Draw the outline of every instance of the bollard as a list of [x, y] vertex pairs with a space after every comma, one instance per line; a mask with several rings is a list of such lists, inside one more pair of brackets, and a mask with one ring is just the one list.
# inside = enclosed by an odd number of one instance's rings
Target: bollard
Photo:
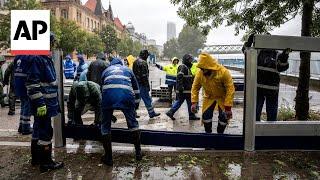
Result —
[[63, 75], [62, 56], [62, 51], [56, 50], [53, 53], [54, 64], [56, 72], [56, 79], [58, 87], [58, 98], [61, 112], [56, 116], [55, 115], [53, 123], [54, 137], [54, 146], [57, 147], [62, 147], [66, 144], [63, 132], [65, 121], [64, 102], [64, 88]]

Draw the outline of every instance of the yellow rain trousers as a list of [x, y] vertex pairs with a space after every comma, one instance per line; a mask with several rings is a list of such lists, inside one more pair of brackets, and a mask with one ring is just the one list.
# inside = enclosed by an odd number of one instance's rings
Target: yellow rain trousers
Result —
[[192, 87], [192, 95], [191, 100], [194, 104], [199, 102], [199, 92], [202, 86], [204, 94], [203, 97], [202, 113], [206, 111], [216, 100], [218, 105], [223, 111], [226, 105], [227, 106], [233, 107], [233, 101], [235, 90], [232, 77], [228, 69], [218, 63], [217, 59], [213, 58], [209, 54], [205, 53], [201, 53], [199, 56], [199, 61], [197, 67], [201, 69], [206, 69], [214, 71], [210, 76], [204, 76], [202, 70], [198, 70], [195, 77]]

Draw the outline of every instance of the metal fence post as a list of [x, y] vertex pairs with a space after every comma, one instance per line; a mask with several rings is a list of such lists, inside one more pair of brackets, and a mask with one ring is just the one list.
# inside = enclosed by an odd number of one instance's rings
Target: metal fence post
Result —
[[257, 50], [253, 49], [250, 49], [246, 51], [245, 72], [245, 89], [244, 122], [244, 150], [249, 151], [254, 151], [255, 149], [255, 132], [256, 110], [256, 100], [257, 78]]
[[58, 96], [61, 113], [54, 117], [53, 125], [54, 127], [54, 143], [55, 147], [63, 147], [65, 144], [65, 139], [63, 134], [63, 130], [65, 122], [64, 103], [64, 89], [63, 76], [62, 57], [62, 52], [58, 50], [55, 50], [53, 53], [54, 67], [55, 65], [56, 75], [56, 79], [58, 87]]

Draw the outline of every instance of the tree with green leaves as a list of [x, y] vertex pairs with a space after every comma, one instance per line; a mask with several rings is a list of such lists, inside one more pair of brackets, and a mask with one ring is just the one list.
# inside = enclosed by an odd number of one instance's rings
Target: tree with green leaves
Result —
[[159, 52], [157, 48], [153, 45], [148, 45], [146, 49], [150, 52], [149, 53], [153, 54], [157, 57], [159, 57]]
[[199, 28], [192, 27], [185, 24], [181, 32], [179, 33], [178, 40], [180, 56], [182, 56], [185, 54], [190, 54], [194, 56], [195, 56], [198, 54], [198, 50], [203, 48], [207, 38], [206, 39], [206, 35], [203, 35]]
[[91, 57], [96, 54], [104, 51], [104, 44], [98, 35], [89, 33], [86, 33], [84, 42], [83, 46], [79, 50], [85, 54], [89, 57]]
[[[230, 0], [226, 1], [210, 0], [171, 0], [172, 3], [179, 6], [178, 15], [186, 20], [187, 24], [193, 26], [202, 28], [203, 33], [207, 34], [211, 28], [216, 28], [226, 23], [227, 26], [234, 25], [237, 35], [240, 30], [245, 30], [247, 34], [252, 33], [266, 33], [296, 17], [298, 14], [302, 14], [301, 24], [302, 22], [301, 36], [310, 36], [319, 34], [319, 4], [320, 0], [265, 0], [261, 1], [249, 0]], [[310, 68], [310, 62], [311, 52], [300, 52], [300, 56], [301, 60], [299, 74], [299, 79], [295, 101], [296, 118], [300, 120], [306, 120], [309, 116], [309, 90]]]
[[178, 40], [174, 38], [172, 39], [171, 39], [164, 44], [163, 55], [165, 57], [171, 59], [173, 57], [180, 57], [179, 47]]
[[9, 12], [7, 13], [0, 14], [0, 40], [1, 44], [0, 47], [2, 46], [9, 47], [10, 45], [10, 11], [13, 10], [24, 10], [41, 9], [41, 4], [36, 0], [20, 1], [22, 0], [8, 0], [5, 4], [4, 8], [3, 9], [4, 11], [2, 12], [7, 12], [5, 11]]
[[143, 45], [138, 41], [134, 41], [133, 44], [132, 55], [136, 57], [137, 56], [138, 56], [140, 52], [143, 48]]
[[101, 31], [99, 33], [100, 38], [101, 38], [105, 45], [105, 50], [108, 54], [112, 52], [112, 51], [117, 49], [117, 45], [119, 42], [119, 38], [118, 40], [117, 35], [115, 29], [110, 25], [105, 25], [107, 26], [103, 26]]
[[129, 55], [138, 56], [140, 51], [141, 51], [143, 47], [139, 41], [134, 41], [130, 38], [128, 37], [124, 37], [126, 38], [121, 39], [119, 43], [118, 42], [117, 50], [120, 56], [125, 57]]
[[57, 48], [61, 48], [65, 54], [67, 54], [71, 53], [75, 50], [79, 50], [83, 49], [85, 42], [86, 32], [85, 32], [73, 21], [67, 20], [62, 18], [58, 21], [51, 21], [56, 23], [58, 23], [54, 25], [55, 29], [55, 31], [54, 32], [57, 38]]
[[132, 54], [133, 48], [133, 40], [128, 37], [124, 37], [126, 38], [121, 39], [117, 46], [117, 50], [120, 56], [125, 57], [131, 54]]

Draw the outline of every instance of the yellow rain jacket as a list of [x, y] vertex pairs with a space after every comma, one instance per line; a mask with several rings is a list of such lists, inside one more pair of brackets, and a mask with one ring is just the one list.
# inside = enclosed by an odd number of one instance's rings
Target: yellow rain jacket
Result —
[[129, 64], [129, 68], [132, 69], [133, 65], [133, 64], [136, 59], [134, 56], [130, 55], [127, 57], [127, 59]]
[[212, 105], [215, 100], [220, 108], [224, 109], [225, 106], [233, 106], [233, 101], [235, 90], [232, 77], [228, 69], [218, 63], [217, 59], [213, 58], [209, 54], [205, 53], [201, 53], [199, 56], [199, 61], [197, 67], [201, 69], [207, 69], [215, 71], [208, 77], [204, 76], [202, 70], [198, 70], [195, 77], [192, 87], [192, 93], [191, 102], [195, 103], [199, 102], [199, 92], [201, 87], [203, 87], [204, 96], [203, 97], [203, 105], [202, 112], [204, 112]]
[[198, 63], [193, 63], [191, 69], [192, 76], [195, 76], [196, 74], [199, 69], [200, 68], [197, 68]]
[[176, 83], [176, 80], [178, 68], [178, 64], [176, 65], [173, 64], [174, 59], [179, 61], [179, 59], [175, 57], [173, 58], [172, 59], [172, 64], [171, 64], [164, 66], [160, 67], [160, 70], [162, 70], [166, 72], [166, 79], [165, 84], [170, 85], [174, 85], [175, 87]]

